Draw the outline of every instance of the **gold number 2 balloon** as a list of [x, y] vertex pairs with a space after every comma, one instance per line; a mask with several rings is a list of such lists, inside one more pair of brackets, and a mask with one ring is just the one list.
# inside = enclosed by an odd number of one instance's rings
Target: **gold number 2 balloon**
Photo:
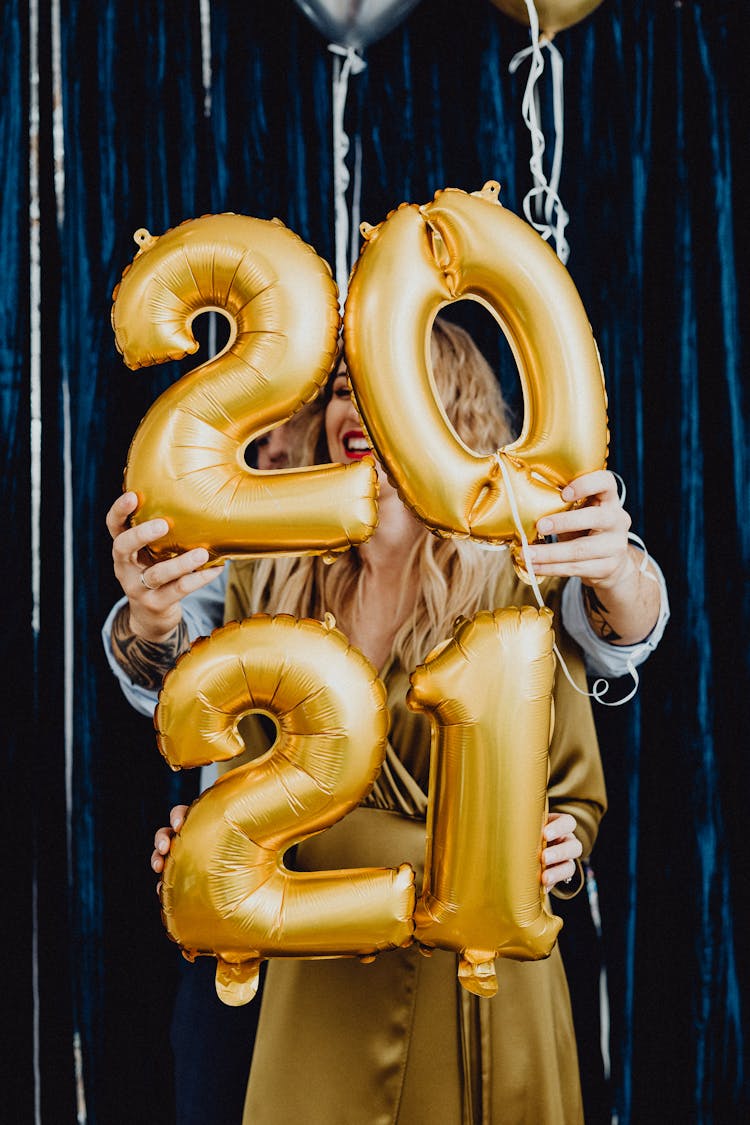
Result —
[[[454, 189], [439, 191], [427, 206], [402, 205], [377, 227], [362, 226], [366, 241], [351, 279], [345, 313], [345, 349], [356, 400], [374, 448], [405, 503], [434, 533], [500, 543], [518, 539], [510, 499], [500, 467], [501, 458], [509, 476], [524, 530], [530, 540], [536, 539], [536, 522], [542, 515], [566, 509], [559, 491], [576, 476], [605, 466], [608, 436], [603, 375], [596, 345], [582, 304], [570, 276], [548, 245], [525, 223], [498, 203], [499, 184], [491, 181], [473, 195]], [[495, 316], [515, 355], [524, 397], [524, 425], [518, 440], [494, 453], [482, 456], [468, 449], [454, 431], [440, 403], [431, 371], [430, 338], [434, 317], [443, 306], [463, 298], [479, 301]]]
[[523, 960], [544, 958], [551, 952], [562, 922], [549, 911], [540, 880], [541, 839], [547, 810], [548, 754], [552, 720], [553, 653], [552, 610], [513, 607], [479, 614], [458, 624], [452, 639], [436, 649], [412, 675], [407, 705], [430, 715], [433, 729], [424, 888], [416, 910], [416, 940], [426, 947], [442, 947], [459, 953], [459, 978], [465, 989], [489, 997], [498, 990], [494, 964], [496, 955]]
[[244, 457], [246, 446], [254, 438], [286, 420], [324, 385], [336, 354], [339, 322], [336, 288], [326, 264], [299, 237], [279, 222], [221, 213], [191, 220], [156, 238], [141, 230], [135, 236], [141, 248], [113, 294], [112, 320], [117, 346], [129, 368], [161, 363], [197, 351], [190, 324], [199, 313], [213, 309], [230, 320], [230, 338], [223, 351], [170, 386], [147, 412], [132, 441], [125, 473], [125, 487], [139, 494], [136, 523], [159, 515], [167, 520], [170, 532], [151, 549], [157, 559], [202, 545], [213, 559], [262, 554], [336, 553], [368, 538], [377, 521], [375, 472], [370, 462], [265, 473], [247, 467]]
[[221, 1000], [234, 1005], [245, 1003], [255, 994], [260, 963], [266, 956], [366, 956], [411, 942], [415, 893], [412, 867], [296, 873], [284, 867], [283, 855], [291, 846], [335, 823], [360, 802], [372, 786], [382, 764], [389, 721], [385, 689], [371, 663], [329, 622], [257, 615], [240, 623], [230, 624], [194, 644], [165, 678], [155, 718], [160, 750], [174, 768], [230, 760], [245, 749], [236, 727], [242, 715], [254, 710], [270, 714], [278, 724], [279, 739], [266, 755], [225, 775], [192, 806], [165, 864], [161, 893], [163, 916], [169, 933], [190, 959], [202, 953], [217, 957], [216, 987]]

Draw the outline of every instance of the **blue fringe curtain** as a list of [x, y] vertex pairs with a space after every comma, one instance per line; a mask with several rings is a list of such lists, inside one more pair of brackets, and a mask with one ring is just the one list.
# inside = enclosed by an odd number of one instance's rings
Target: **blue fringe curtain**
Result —
[[[97, 630], [116, 592], [103, 516], [119, 487], [128, 442], [140, 418], [178, 368], [129, 373], [115, 354], [109, 322], [110, 293], [134, 251], [131, 232], [144, 225], [156, 233], [203, 212], [229, 210], [282, 219], [332, 261], [330, 57], [320, 36], [293, 4], [210, 3], [212, 81], [209, 107], [202, 81], [200, 4], [171, 0], [3, 3], [0, 132], [0, 393], [5, 523], [3, 830], [5, 834], [3, 1119], [105, 1125], [173, 1117], [167, 1031], [177, 957], [162, 931], [147, 860], [154, 828], [175, 799], [193, 796], [196, 779], [170, 774], [156, 750], [151, 727], [124, 704], [103, 663]], [[664, 644], [646, 667], [638, 699], [620, 710], [597, 712], [612, 803], [596, 855], [612, 1003], [612, 1108], [620, 1125], [671, 1120], [717, 1125], [746, 1119], [750, 1106], [742, 1056], [750, 953], [747, 895], [743, 893], [744, 812], [749, 786], [747, 744], [750, 515], [748, 508], [747, 384], [748, 255], [744, 3], [606, 0], [592, 17], [556, 38], [565, 60], [567, 135], [561, 194], [570, 212], [571, 269], [600, 343], [610, 396], [611, 463], [629, 483], [628, 507], [669, 580], [673, 615]], [[502, 181], [504, 203], [517, 211], [528, 185], [528, 136], [519, 118], [523, 77], [509, 77], [506, 64], [528, 36], [486, 0], [423, 0], [401, 26], [367, 51], [368, 70], [351, 81], [347, 126], [363, 145], [363, 218], [375, 223], [400, 201], [426, 202], [443, 185], [475, 190], [489, 177]], [[518, 390], [495, 328], [483, 315], [474, 326], [514, 400]], [[34, 278], [41, 287], [39, 332], [34, 321]], [[39, 200], [28, 185], [38, 159]], [[36, 471], [41, 473], [40, 510], [33, 497]], [[38, 144], [30, 126], [39, 99]], [[31, 563], [38, 527], [38, 571]]]

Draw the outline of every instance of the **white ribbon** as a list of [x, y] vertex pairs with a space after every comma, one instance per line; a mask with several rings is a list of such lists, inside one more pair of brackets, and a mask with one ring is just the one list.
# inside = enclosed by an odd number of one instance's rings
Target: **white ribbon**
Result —
[[346, 48], [334, 43], [328, 45], [328, 50], [333, 54], [332, 101], [333, 165], [335, 220], [334, 227], [335, 277], [339, 292], [339, 305], [342, 312], [346, 296], [350, 270], [357, 254], [361, 190], [361, 146], [358, 136], [355, 143], [355, 173], [351, 214], [347, 206], [347, 190], [351, 181], [346, 159], [350, 148], [349, 138], [345, 130], [345, 113], [350, 75], [359, 74], [367, 65], [355, 48]]
[[[522, 115], [531, 137], [532, 151], [530, 166], [534, 185], [523, 199], [523, 210], [528, 222], [547, 240], [554, 236], [556, 253], [564, 265], [568, 262], [570, 248], [564, 234], [569, 218], [558, 193], [562, 163], [564, 136], [564, 104], [563, 63], [561, 54], [551, 41], [539, 37], [539, 23], [534, 0], [526, 0], [532, 41], [530, 46], [518, 52], [510, 62], [509, 71], [513, 75], [527, 57], [531, 57], [531, 65], [522, 103]], [[555, 138], [549, 181], [544, 173], [543, 162], [546, 145], [540, 122], [537, 85], [545, 66], [543, 48], [549, 51], [553, 89], [553, 114]], [[532, 200], [536, 214], [532, 217]]]

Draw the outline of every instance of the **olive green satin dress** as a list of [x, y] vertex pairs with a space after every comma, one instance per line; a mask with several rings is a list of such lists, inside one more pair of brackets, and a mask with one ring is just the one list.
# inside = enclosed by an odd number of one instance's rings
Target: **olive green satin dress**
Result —
[[[437, 950], [429, 959], [413, 948], [382, 953], [371, 965], [351, 959], [273, 961], [269, 966], [242, 1125], [575, 1125], [583, 1121], [576, 1048], [568, 991], [558, 948], [545, 961], [525, 962], [497, 959], [498, 994], [489, 1000], [473, 996], [458, 986], [455, 955]], [[381, 672], [388, 691], [392, 727], [383, 771], [366, 802], [334, 827], [298, 846], [296, 867], [305, 870], [413, 863], [420, 888], [423, 868], [430, 740], [429, 720], [405, 708], [409, 673], [392, 660]], [[586, 856], [592, 848], [606, 803], [603, 775], [590, 706], [558, 673], [555, 694], [555, 728], [550, 754], [549, 808], [574, 814]], [[504, 554], [498, 556], [498, 575], [483, 608], [534, 603], [531, 590], [518, 581]], [[230, 573], [225, 616], [228, 621], [249, 615], [249, 564], [237, 564]], [[559, 636], [569, 669], [580, 686], [586, 686], [582, 662], [571, 641]], [[562, 583], [551, 581], [544, 586], [546, 604], [556, 610]], [[250, 721], [246, 736], [256, 742]]]

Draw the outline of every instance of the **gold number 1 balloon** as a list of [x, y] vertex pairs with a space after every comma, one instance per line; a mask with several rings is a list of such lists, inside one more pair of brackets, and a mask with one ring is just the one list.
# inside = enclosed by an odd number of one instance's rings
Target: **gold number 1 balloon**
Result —
[[498, 991], [494, 963], [496, 955], [525, 960], [549, 956], [562, 923], [548, 908], [541, 882], [541, 840], [547, 810], [548, 752], [552, 726], [553, 642], [551, 610], [526, 607], [483, 612], [457, 625], [453, 639], [436, 649], [412, 675], [407, 705], [430, 715], [433, 727], [424, 889], [417, 906], [415, 939], [424, 946], [451, 949], [459, 955], [459, 978], [465, 989], [487, 997]]
[[137, 368], [193, 354], [198, 347], [191, 330], [192, 320], [201, 312], [215, 309], [230, 320], [230, 339], [222, 352], [169, 387], [151, 407], [133, 438], [125, 473], [125, 487], [139, 494], [138, 523], [159, 515], [167, 520], [170, 532], [151, 549], [158, 559], [201, 545], [212, 559], [265, 554], [337, 553], [369, 537], [377, 521], [375, 471], [371, 462], [264, 473], [247, 467], [243, 453], [251, 440], [288, 419], [301, 405], [315, 397], [326, 380], [336, 354], [339, 322], [336, 288], [326, 264], [299, 237], [279, 222], [223, 213], [188, 221], [157, 238], [142, 230], [135, 236], [141, 248], [115, 291], [112, 318], [116, 342], [128, 367]]
[[[356, 399], [372, 444], [404, 502], [434, 533], [500, 543], [519, 539], [500, 460], [508, 471], [525, 534], [534, 541], [539, 517], [566, 508], [559, 491], [575, 477], [605, 466], [608, 440], [604, 383], [597, 348], [582, 304], [570, 276], [548, 245], [524, 222], [499, 204], [497, 183], [491, 181], [474, 196], [452, 188], [437, 192], [433, 202], [424, 206], [402, 205], [377, 227], [363, 229], [366, 241], [351, 279], [345, 313], [345, 351]], [[473, 452], [458, 438], [439, 401], [431, 371], [430, 338], [434, 318], [442, 307], [465, 297], [480, 302], [496, 317], [516, 358], [524, 399], [524, 426], [517, 441], [486, 456]]]
[[210, 638], [196, 642], [165, 678], [155, 718], [161, 751], [173, 768], [230, 760], [246, 749], [236, 729], [240, 716], [254, 710], [270, 714], [279, 726], [279, 740], [263, 758], [227, 773], [192, 806], [166, 860], [161, 891], [163, 917], [169, 933], [190, 959], [202, 953], [217, 957], [216, 989], [222, 1000], [231, 1005], [246, 1003], [255, 994], [260, 963], [264, 957], [365, 956], [412, 941], [415, 872], [409, 867], [295, 873], [284, 866], [283, 855], [293, 845], [335, 823], [364, 799], [381, 768], [388, 726], [385, 688], [371, 664], [328, 622], [259, 615], [216, 631]]

